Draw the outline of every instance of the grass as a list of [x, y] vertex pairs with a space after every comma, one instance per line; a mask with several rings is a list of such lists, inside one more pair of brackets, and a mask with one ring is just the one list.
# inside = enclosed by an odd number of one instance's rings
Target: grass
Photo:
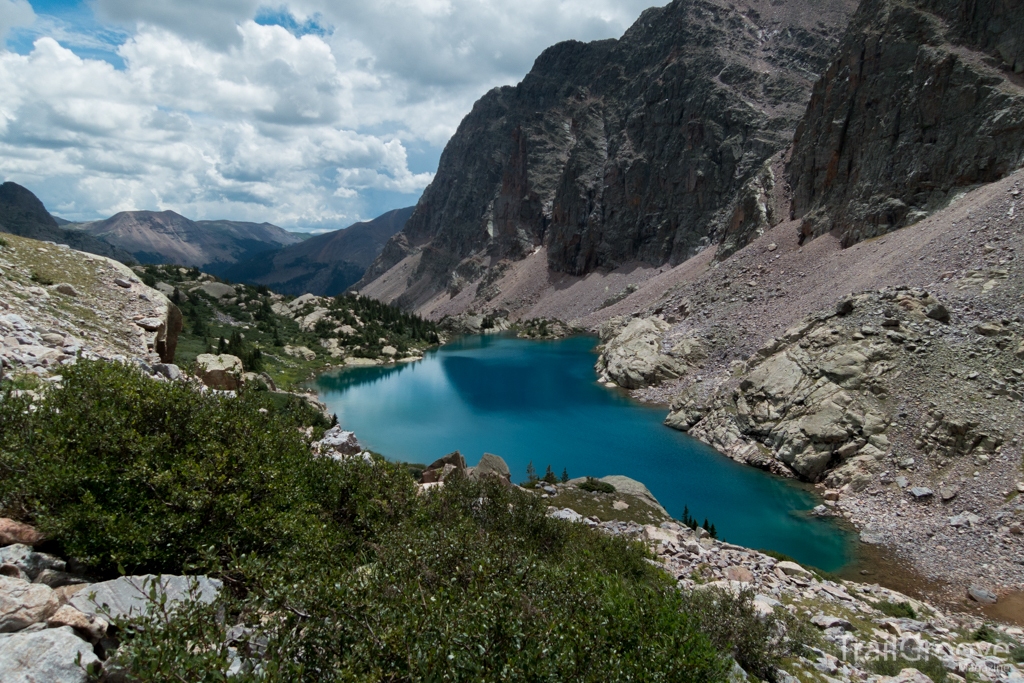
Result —
[[874, 673], [886, 676], [896, 676], [904, 669], [909, 668], [918, 670], [930, 678], [935, 683], [946, 683], [948, 677], [945, 667], [937, 657], [932, 656], [922, 659], [909, 659], [904, 657], [880, 658], [871, 661], [868, 668]]
[[884, 600], [876, 603], [874, 607], [889, 617], [916, 619], [917, 615], [912, 606], [906, 602], [895, 602]]
[[[570, 486], [558, 488], [558, 495], [543, 500], [548, 504], [560, 508], [569, 508], [586, 517], [595, 517], [603, 521], [618, 521], [657, 525], [665, 521], [670, 521], [669, 517], [637, 497], [622, 493], [613, 495], [588, 492]], [[624, 510], [614, 510], [613, 503], [618, 500], [627, 503], [629, 507]]]

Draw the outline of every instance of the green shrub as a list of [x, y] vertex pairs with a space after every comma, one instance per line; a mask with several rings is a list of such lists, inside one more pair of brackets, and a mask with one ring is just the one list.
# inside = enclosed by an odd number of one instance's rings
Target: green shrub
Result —
[[106, 576], [120, 571], [179, 573], [200, 562], [207, 548], [224, 560], [239, 552], [277, 556], [296, 546], [337, 553], [356, 545], [356, 536], [375, 524], [380, 511], [359, 496], [387, 497], [392, 508], [411, 498], [412, 481], [388, 471], [378, 483], [371, 476], [353, 477], [351, 468], [339, 469], [326, 459], [313, 459], [296, 425], [304, 410], [298, 406], [281, 411], [261, 392], [245, 391], [236, 399], [202, 394], [184, 383], [157, 383], [125, 364], [82, 362], [63, 370], [63, 388], [50, 389], [33, 412], [28, 409], [27, 400], [6, 394], [0, 400], [0, 509], [37, 524], [67, 554]]
[[983, 623], [972, 635], [974, 641], [982, 641], [990, 643], [997, 643], [999, 634], [987, 623]]
[[32, 282], [42, 286], [49, 286], [54, 284], [54, 281], [48, 276], [37, 271], [33, 271], [30, 278]]
[[744, 591], [738, 595], [718, 589], [706, 588], [691, 592], [685, 599], [683, 609], [696, 621], [698, 629], [707, 636], [718, 649], [730, 653], [745, 671], [763, 680], [774, 680], [778, 664], [783, 658], [801, 654], [805, 646], [817, 644], [820, 637], [813, 627], [797, 619], [784, 610], [776, 610], [771, 616], [763, 616], [754, 608], [751, 590]]
[[579, 489], [589, 492], [612, 493], [616, 491], [615, 487], [611, 484], [597, 480], [591, 477], [588, 477], [583, 483], [579, 484]]
[[885, 615], [896, 618], [902, 618], [917, 619], [916, 613], [912, 607], [908, 602], [893, 602], [885, 600], [875, 604], [875, 607]]
[[[365, 563], [356, 569], [300, 561], [283, 568], [252, 557], [238, 563], [237, 574], [250, 589], [244, 598], [229, 598], [222, 607], [229, 618], [218, 622], [217, 608], [197, 607], [170, 621], [154, 616], [146, 628], [138, 629], [118, 653], [120, 662], [142, 680], [168, 679], [171, 666], [197, 673], [195, 680], [217, 680], [227, 663], [225, 628], [240, 622], [253, 631], [247, 642], [261, 642], [266, 649], [261, 681], [380, 681], [444, 680], [515, 681], [719, 681], [725, 678], [729, 666], [684, 610], [685, 601], [666, 576], [647, 564], [643, 547], [545, 516], [545, 507], [532, 497], [496, 482], [475, 483], [455, 474], [441, 491], [421, 498], [415, 512], [366, 552]], [[240, 682], [258, 679], [242, 674]]]
[[1015, 646], [1010, 651], [1009, 655], [1012, 661], [1016, 663], [1024, 663], [1024, 647], [1020, 646]]
[[868, 668], [873, 672], [885, 676], [896, 676], [904, 669], [909, 668], [916, 669], [926, 675], [935, 683], [945, 683], [948, 679], [946, 669], [939, 658], [932, 656], [922, 659], [910, 659], [902, 657], [882, 657], [872, 660]]

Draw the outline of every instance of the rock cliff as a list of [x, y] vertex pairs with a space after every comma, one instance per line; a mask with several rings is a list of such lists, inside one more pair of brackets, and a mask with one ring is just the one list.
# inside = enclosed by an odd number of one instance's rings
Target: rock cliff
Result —
[[393, 269], [407, 275], [389, 297], [415, 309], [442, 291], [454, 295], [545, 246], [550, 270], [579, 275], [636, 261], [656, 265], [681, 262], [713, 243], [725, 242], [732, 251], [781, 218], [775, 192], [779, 155], [789, 145], [817, 75], [823, 71], [853, 8], [853, 2], [815, 3], [799, 0], [783, 4], [758, 1], [677, 0], [664, 7], [647, 10], [620, 40], [562, 43], [545, 51], [519, 86], [494, 89], [478, 101], [444, 151], [435, 180], [429, 185], [405, 229], [392, 239], [357, 287], [364, 287]]
[[1020, 0], [955, 2], [951, 0], [863, 0], [833, 62], [815, 86], [808, 109], [796, 134], [790, 166], [794, 217], [802, 219], [801, 233], [811, 237], [835, 230], [846, 245], [910, 224], [948, 203], [971, 186], [998, 180], [1024, 163], [1024, 5]]

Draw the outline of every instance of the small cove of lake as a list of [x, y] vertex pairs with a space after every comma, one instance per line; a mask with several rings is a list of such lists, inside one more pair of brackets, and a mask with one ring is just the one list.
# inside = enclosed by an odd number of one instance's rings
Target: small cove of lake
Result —
[[485, 451], [504, 457], [517, 481], [525, 480], [528, 462], [542, 475], [548, 464], [559, 476], [565, 468], [571, 477], [621, 474], [643, 482], [674, 518], [681, 516], [685, 504], [696, 518], [713, 521], [722, 539], [748, 547], [775, 550], [827, 571], [836, 570], [853, 559], [854, 536], [831, 520], [810, 517], [807, 513], [818, 502], [805, 488], [732, 461], [689, 436], [661, 425], [667, 409], [638, 403], [621, 392], [599, 386], [593, 369], [595, 338], [577, 337], [548, 342], [526, 341], [506, 336], [466, 336], [427, 354], [423, 361], [404, 365], [348, 369], [321, 375], [314, 387], [345, 428], [353, 430], [364, 445], [394, 460], [427, 463], [458, 449], [472, 466]]

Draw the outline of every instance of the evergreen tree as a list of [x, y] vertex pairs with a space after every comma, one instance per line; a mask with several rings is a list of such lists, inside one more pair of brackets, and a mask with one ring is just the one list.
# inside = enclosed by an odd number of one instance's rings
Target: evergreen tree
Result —
[[557, 483], [558, 480], [552, 469], [551, 465], [549, 464], [546, 469], [543, 479], [546, 483], [553, 484]]
[[561, 483], [565, 483], [569, 481], [569, 476], [567, 470], [567, 468], [563, 468], [563, 472], [561, 476]]
[[531, 460], [528, 464], [526, 471], [527, 477], [528, 482], [532, 483], [537, 481], [538, 479], [536, 472], [533, 465]]
[[711, 538], [716, 539], [718, 538], [718, 534], [714, 524], [712, 523], [709, 530], [709, 535], [710, 533]]

